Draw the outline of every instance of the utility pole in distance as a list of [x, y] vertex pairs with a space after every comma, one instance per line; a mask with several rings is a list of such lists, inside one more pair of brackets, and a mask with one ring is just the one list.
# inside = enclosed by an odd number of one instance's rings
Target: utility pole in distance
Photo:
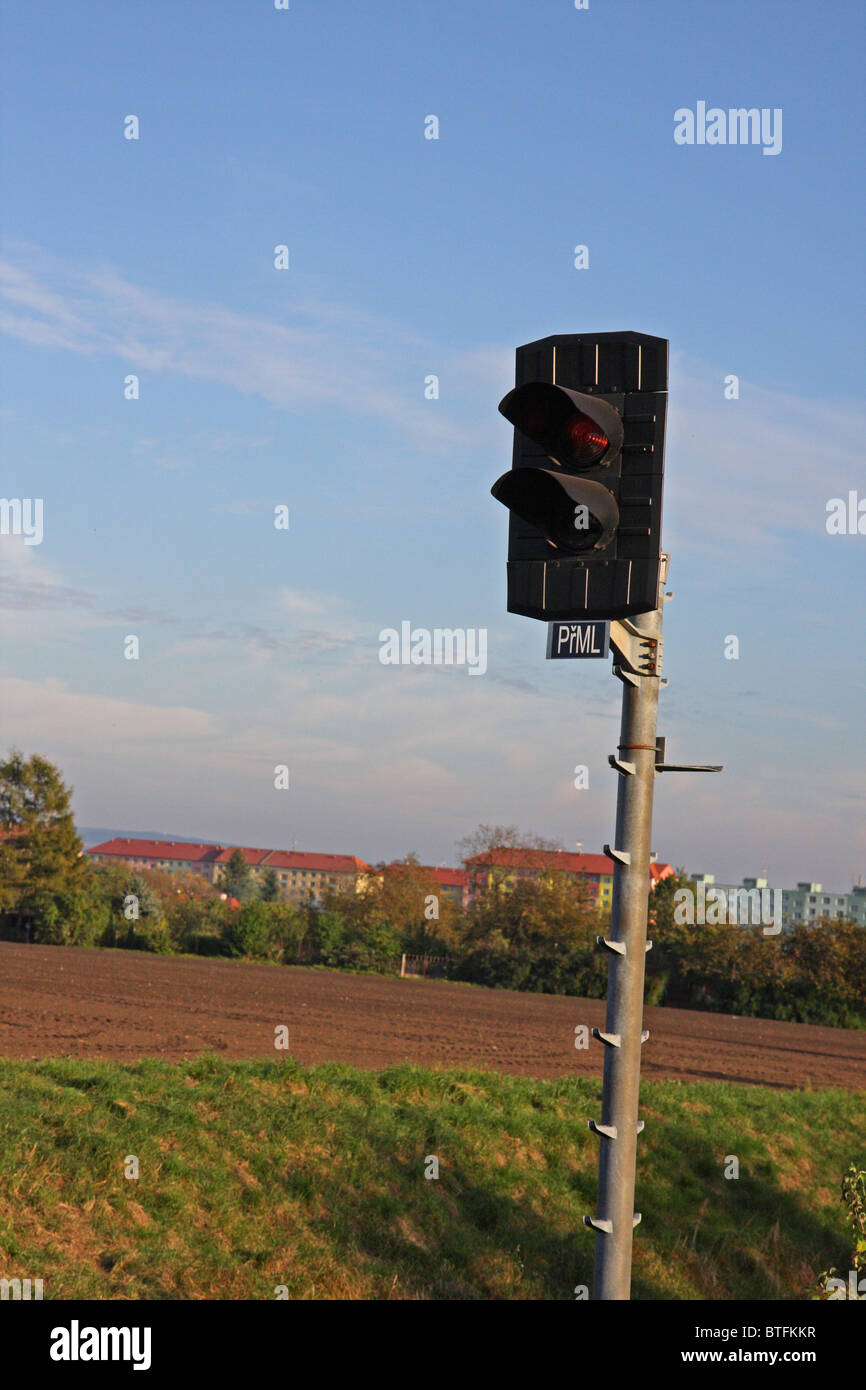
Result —
[[601, 1120], [588, 1125], [600, 1138], [598, 1214], [583, 1221], [596, 1231], [594, 1298], [626, 1301], [630, 1296], [633, 1230], [641, 1218], [634, 1210], [637, 1137], [644, 1124], [638, 1118], [641, 1047], [648, 1035], [642, 1028], [654, 781], [657, 771], [721, 769], [675, 767], [664, 762], [664, 742], [655, 734], [662, 663], [662, 610], [669, 557], [660, 550], [668, 341], [632, 332], [552, 336], [517, 349], [516, 384], [498, 408], [515, 427], [513, 467], [494, 484], [492, 494], [510, 510], [507, 610], [552, 623], [547, 656], [602, 655], [593, 644], [569, 641], [562, 629], [569, 623], [597, 628], [607, 619], [616, 675], [624, 683], [620, 743], [609, 761], [619, 775], [615, 845], [604, 848], [614, 862], [611, 938], [597, 938], [610, 957], [605, 1031], [592, 1030], [605, 1047]]

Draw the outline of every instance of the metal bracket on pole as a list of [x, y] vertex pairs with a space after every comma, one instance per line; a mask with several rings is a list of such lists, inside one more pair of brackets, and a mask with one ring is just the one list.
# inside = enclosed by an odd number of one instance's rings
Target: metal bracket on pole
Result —
[[637, 1129], [636, 1131], [638, 1135], [644, 1130], [645, 1126], [645, 1121], [639, 1119], [637, 1123]]
[[710, 772], [708, 773], [721, 772], [723, 769], [723, 765], [690, 765], [657, 764], [655, 770], [659, 773], [671, 771], [694, 772]]
[[[605, 1234], [612, 1234], [613, 1230], [613, 1223], [611, 1220], [592, 1217], [584, 1216], [583, 1221], [585, 1225]], [[642, 1220], [642, 1213], [634, 1213], [632, 1220], [632, 1225], [634, 1229]]]
[[627, 866], [631, 864], [631, 856], [629, 852], [613, 849], [606, 843], [603, 847], [603, 852], [606, 856], [615, 860]]
[[641, 1044], [645, 1043], [649, 1039], [650, 1033], [648, 1029], [644, 1029], [641, 1034]]
[[666, 738], [659, 736], [656, 740], [656, 754], [655, 771], [658, 773], [670, 771], [707, 772], [719, 772], [723, 770], [723, 765], [677, 765], [666, 763], [665, 758]]
[[591, 1119], [588, 1123], [588, 1128], [593, 1132], [613, 1140], [617, 1139], [617, 1130], [616, 1126], [610, 1126], [599, 1124]]
[[[636, 675], [659, 677], [662, 669], [663, 647], [663, 640], [661, 636], [653, 637], [642, 631], [628, 619], [613, 619], [610, 623], [610, 644], [619, 659], [619, 666]], [[615, 666], [615, 672], [620, 673]]]
[[621, 1035], [617, 1034], [603, 1032], [594, 1026], [591, 1031], [591, 1035], [596, 1039], [601, 1041], [609, 1046], [616, 1047], [621, 1047]]
[[639, 685], [639, 679], [637, 675], [615, 663], [613, 667], [613, 674], [622, 681], [636, 687]]
[[618, 759], [613, 755], [609, 755], [608, 760], [609, 765], [615, 769], [621, 775], [634, 775], [636, 770], [634, 763]]
[[596, 944], [625, 957], [626, 953], [626, 948], [623, 942], [610, 940], [600, 935], [596, 937]]
[[613, 1223], [609, 1220], [584, 1216], [583, 1221], [585, 1225], [605, 1234], [611, 1234], [613, 1230]]

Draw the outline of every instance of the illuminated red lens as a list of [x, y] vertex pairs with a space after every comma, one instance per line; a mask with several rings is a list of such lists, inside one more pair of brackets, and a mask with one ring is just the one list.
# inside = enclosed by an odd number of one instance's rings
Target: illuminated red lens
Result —
[[600, 458], [609, 446], [609, 439], [600, 428], [586, 416], [576, 414], [567, 420], [561, 430], [561, 438], [567, 446], [574, 461], [586, 463]]

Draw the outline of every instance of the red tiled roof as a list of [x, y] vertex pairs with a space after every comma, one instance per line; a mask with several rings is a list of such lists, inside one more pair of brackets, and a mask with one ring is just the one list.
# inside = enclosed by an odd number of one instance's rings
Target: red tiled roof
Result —
[[222, 847], [217, 845], [182, 842], [169, 842], [140, 839], [115, 838], [90, 847], [87, 852], [91, 854], [112, 855], [121, 858], [144, 858], [181, 860], [193, 862], [215, 862]]
[[433, 878], [443, 886], [455, 886], [464, 887], [468, 886], [470, 877], [467, 871], [459, 869], [444, 867], [434, 867], [429, 870]]
[[[569, 853], [564, 851], [549, 851], [513, 848], [503, 848], [489, 851], [466, 860], [469, 869], [500, 868], [545, 869], [553, 872], [560, 871], [578, 874], [599, 875], [612, 875], [614, 862], [607, 855]], [[670, 864], [654, 862], [650, 866], [651, 885], [670, 876], [674, 871]]]
[[217, 851], [213, 858], [213, 862], [222, 865], [227, 863], [239, 848], [245, 862], [248, 866], [255, 867], [261, 865], [273, 851], [266, 849], [243, 847], [228, 847], [214, 846]]
[[[198, 844], [187, 842], [168, 842], [140, 839], [116, 838], [89, 848], [88, 854], [113, 856], [119, 858], [140, 858], [198, 863], [227, 864], [236, 848], [215, 844]], [[356, 856], [295, 852], [245, 847], [239, 847], [247, 865], [255, 867], [272, 867], [276, 869], [294, 869], [357, 873], [368, 871], [370, 866]]]
[[357, 856], [274, 850], [267, 853], [265, 866], [277, 869], [293, 869], [359, 873], [369, 872], [371, 866]]
[[652, 862], [650, 866], [650, 876], [654, 883], [673, 875], [674, 871], [672, 865], [665, 863]]

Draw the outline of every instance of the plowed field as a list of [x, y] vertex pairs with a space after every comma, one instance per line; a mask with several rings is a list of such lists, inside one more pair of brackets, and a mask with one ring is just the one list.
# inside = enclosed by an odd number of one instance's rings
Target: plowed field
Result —
[[[140, 953], [0, 943], [0, 1055], [37, 1058], [67, 1054], [129, 1061], [150, 1055], [174, 1061], [209, 1050], [233, 1058], [274, 1056], [275, 1027], [288, 1025], [291, 1054], [303, 1063], [337, 1060], [372, 1069], [409, 1061], [426, 1066], [477, 1068], [538, 1077], [601, 1073], [603, 1044], [591, 1040], [588, 1050], [574, 1049], [575, 1025], [604, 1026], [604, 1001], [490, 990], [453, 983], [383, 978], [300, 968], [148, 956]], [[643, 1050], [643, 1075], [649, 1079], [726, 1080], [779, 1087], [834, 1086], [866, 1091], [866, 1033], [649, 1006], [644, 1016], [651, 1035]]]

